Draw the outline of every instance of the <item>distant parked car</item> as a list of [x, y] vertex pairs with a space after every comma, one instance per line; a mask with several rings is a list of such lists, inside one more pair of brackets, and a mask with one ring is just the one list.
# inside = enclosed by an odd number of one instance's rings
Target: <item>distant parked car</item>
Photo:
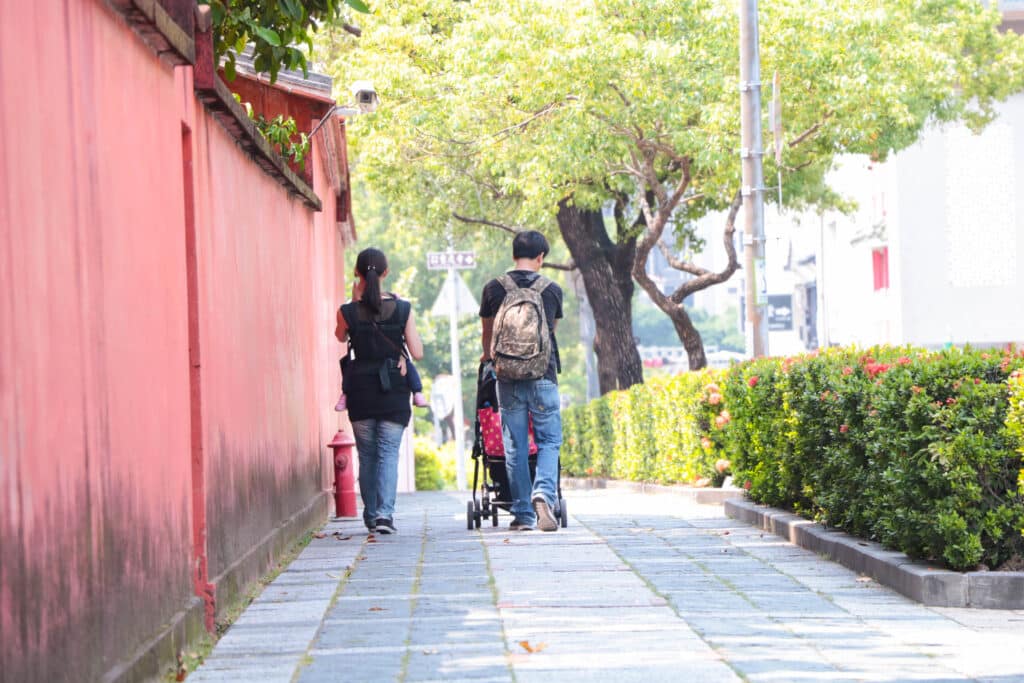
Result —
[[742, 353], [725, 350], [717, 350], [706, 353], [708, 363], [708, 367], [717, 368], [726, 368], [735, 362], [741, 362], [747, 359], [746, 354]]

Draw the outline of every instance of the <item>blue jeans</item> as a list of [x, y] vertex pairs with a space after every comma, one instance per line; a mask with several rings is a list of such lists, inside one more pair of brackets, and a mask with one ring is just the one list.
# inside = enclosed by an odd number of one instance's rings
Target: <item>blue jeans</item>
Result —
[[380, 518], [393, 519], [397, 489], [399, 452], [405, 425], [374, 419], [351, 422], [359, 459], [359, 477], [360, 493], [364, 507], [363, 518], [368, 527]]
[[[513, 502], [511, 512], [518, 521], [536, 523], [536, 517], [531, 505], [531, 498], [542, 495], [554, 512], [557, 501], [557, 482], [562, 431], [558, 385], [544, 378], [536, 380], [498, 381], [497, 390], [506, 459], [506, 468]], [[531, 486], [529, 466], [528, 421], [531, 415], [533, 419], [534, 437], [538, 448], [535, 478]]]

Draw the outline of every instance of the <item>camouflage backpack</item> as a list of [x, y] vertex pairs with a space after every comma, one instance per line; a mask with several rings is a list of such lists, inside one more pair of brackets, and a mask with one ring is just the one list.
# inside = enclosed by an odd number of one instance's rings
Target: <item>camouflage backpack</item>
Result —
[[504, 380], [542, 379], [547, 370], [552, 350], [552, 346], [542, 296], [542, 292], [553, 282], [541, 275], [528, 287], [519, 287], [507, 273], [496, 280], [505, 288], [505, 297], [495, 317], [492, 339], [491, 352], [498, 378]]

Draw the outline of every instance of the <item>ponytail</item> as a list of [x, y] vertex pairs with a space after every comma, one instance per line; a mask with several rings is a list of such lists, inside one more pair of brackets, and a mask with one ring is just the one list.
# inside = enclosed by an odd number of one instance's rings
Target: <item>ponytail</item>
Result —
[[365, 286], [360, 300], [376, 314], [380, 314], [382, 307], [382, 294], [380, 284], [380, 278], [388, 267], [386, 257], [382, 251], [374, 248], [368, 248], [359, 253], [356, 263], [356, 271], [364, 278]]

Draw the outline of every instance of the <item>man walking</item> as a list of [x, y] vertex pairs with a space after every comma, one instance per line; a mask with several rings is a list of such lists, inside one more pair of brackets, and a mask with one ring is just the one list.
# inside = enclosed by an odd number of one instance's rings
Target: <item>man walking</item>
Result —
[[[544, 531], [557, 531], [558, 525], [554, 512], [557, 502], [557, 480], [562, 432], [557, 377], [560, 367], [555, 331], [557, 319], [562, 318], [562, 289], [539, 272], [550, 247], [544, 235], [536, 231], [524, 231], [516, 235], [512, 244], [514, 269], [488, 282], [483, 289], [481, 306], [483, 362], [493, 361], [498, 380], [497, 389], [513, 515], [510, 529], [527, 531], [537, 527]], [[536, 477], [531, 485], [529, 462], [529, 421], [531, 416], [537, 450]]]

